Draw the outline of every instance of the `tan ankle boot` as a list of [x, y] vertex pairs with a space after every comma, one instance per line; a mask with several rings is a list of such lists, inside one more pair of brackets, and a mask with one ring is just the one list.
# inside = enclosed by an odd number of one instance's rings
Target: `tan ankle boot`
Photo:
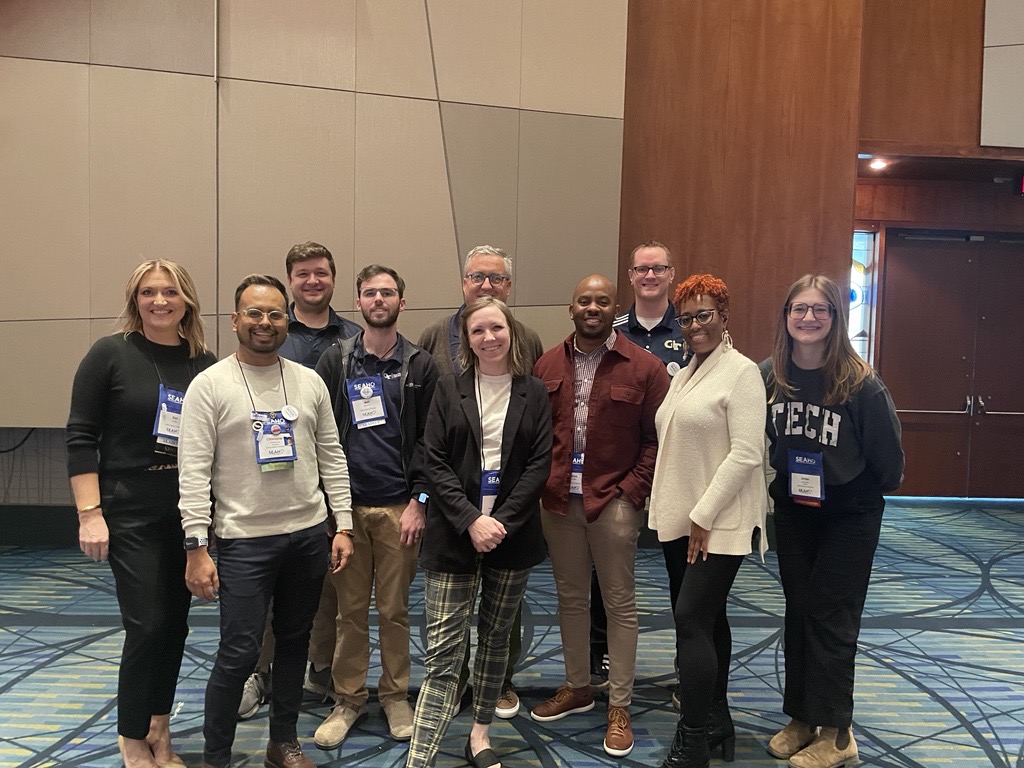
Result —
[[817, 737], [818, 729], [797, 720], [793, 719], [780, 731], [773, 736], [767, 747], [769, 754], [779, 759], [787, 759], [809, 745]]
[[846, 768], [855, 765], [859, 762], [858, 749], [852, 733], [852, 729], [846, 729], [848, 743], [845, 748], [841, 749], [835, 743], [840, 730], [836, 728], [824, 727], [815, 741], [809, 746], [793, 755], [789, 760], [788, 764], [794, 768]]

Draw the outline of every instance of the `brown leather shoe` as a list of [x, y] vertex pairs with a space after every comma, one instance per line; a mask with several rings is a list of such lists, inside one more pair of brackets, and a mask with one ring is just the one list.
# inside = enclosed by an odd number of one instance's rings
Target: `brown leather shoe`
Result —
[[303, 754], [301, 748], [297, 743], [268, 741], [265, 760], [264, 764], [265, 768], [316, 768], [315, 764]]
[[631, 727], [631, 721], [629, 713], [625, 708], [608, 706], [608, 724], [603, 746], [606, 753], [614, 757], [625, 757], [632, 752], [634, 745], [634, 739]]
[[571, 714], [586, 712], [594, 708], [595, 704], [590, 685], [575, 689], [565, 685], [558, 689], [553, 697], [534, 708], [531, 713], [531, 717], [535, 720], [545, 722], [559, 720]]

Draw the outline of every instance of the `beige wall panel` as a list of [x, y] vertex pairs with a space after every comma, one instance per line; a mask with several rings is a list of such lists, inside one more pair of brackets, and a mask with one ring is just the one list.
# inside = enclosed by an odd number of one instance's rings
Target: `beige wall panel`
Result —
[[355, 0], [298, 0], [284, 4], [278, 0], [221, 0], [219, 9], [220, 75], [226, 77], [350, 90], [355, 88]]
[[436, 102], [358, 94], [356, 98], [356, 158], [355, 257], [357, 268], [377, 260], [395, 268], [410, 286], [410, 294], [418, 297], [417, 306], [424, 308], [458, 306], [461, 302], [460, 274], [455, 256], [457, 252], [438, 106]]
[[[89, 236], [88, 68], [84, 65], [0, 58], [0, 269], [0, 320], [19, 319], [88, 317], [90, 296], [81, 287], [89, 282], [88, 240]], [[58, 280], [47, 279], [45, 291], [26, 290], [41, 280], [38, 258], [46, 258], [47, 271], [60, 276]]]
[[361, 92], [432, 99], [437, 98], [425, 5], [421, 0], [380, 1], [370, 0], [357, 0], [356, 23], [356, 48], [357, 52], [356, 89]]
[[980, 144], [986, 146], [1024, 147], [1024, 58], [1024, 44], [984, 49]]
[[215, 86], [212, 79], [186, 75], [96, 66], [90, 68], [90, 186], [91, 316], [116, 316], [123, 305], [123, 287], [134, 266], [144, 259], [167, 258], [180, 262], [190, 273], [199, 292], [201, 306], [207, 311], [214, 310], [216, 246], [216, 163]]
[[92, 0], [91, 27], [91, 63], [194, 74], [212, 74], [214, 58], [214, 2], [196, 0]]
[[89, 62], [90, 0], [1, 0], [0, 5], [0, 56], [26, 57], [62, 61]]
[[439, 97], [443, 100], [515, 108], [519, 107], [520, 87], [522, 20], [522, 0], [477, 0], [468, 3], [463, 0], [427, 0]]
[[516, 318], [525, 325], [538, 333], [541, 339], [545, 351], [562, 342], [574, 329], [573, 325], [569, 316], [568, 307], [571, 301], [572, 287], [566, 291], [565, 301], [560, 304], [548, 306], [533, 306], [515, 307], [513, 311]]
[[986, 47], [991, 46], [1024, 44], [1024, 5], [1018, 0], [985, 0], [985, 24], [984, 43]]
[[[399, 322], [399, 330], [404, 336], [416, 343], [423, 331], [429, 326], [442, 318], [449, 318], [459, 306], [457, 305], [450, 308], [442, 309], [425, 310], [407, 309], [401, 314]], [[410, 285], [406, 293], [407, 303], [416, 298], [416, 293]]]
[[622, 136], [622, 120], [523, 111], [522, 115], [518, 215], [518, 237], [517, 302], [526, 305], [566, 303], [579, 279], [591, 273], [601, 273], [614, 280], [617, 266]]
[[[0, 365], [0, 425], [8, 427], [65, 427], [70, 405], [71, 384], [78, 364], [90, 346], [89, 320], [3, 322], [4, 352], [7, 358], [22, 361], [19, 365]], [[40, 350], [52, 350], [59, 349], [61, 354], [40, 354]]]
[[522, 84], [520, 106], [524, 109], [622, 118], [623, 114], [627, 13], [628, 0], [606, 0], [582, 3], [577, 0], [522, 0]]
[[516, 253], [516, 211], [518, 190], [519, 110], [446, 103], [441, 103], [441, 111], [449, 178], [451, 188], [459, 253], [462, 257], [474, 246], [485, 243], [504, 248], [514, 257]]
[[353, 282], [353, 181], [355, 113], [354, 95], [349, 92], [223, 80], [220, 85], [220, 249], [221, 313], [232, 309], [234, 289], [245, 274], [264, 271], [285, 279], [284, 261], [290, 246], [310, 239], [330, 249], [337, 265], [337, 286], [350, 286]]

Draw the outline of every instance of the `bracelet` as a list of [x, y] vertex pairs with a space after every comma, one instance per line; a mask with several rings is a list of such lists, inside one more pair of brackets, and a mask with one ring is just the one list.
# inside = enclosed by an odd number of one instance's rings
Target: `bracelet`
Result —
[[351, 539], [353, 536], [352, 530], [341, 529], [337, 531], [337, 535], [343, 535]]
[[101, 503], [96, 503], [98, 504], [91, 505], [77, 510], [77, 513], [80, 514], [87, 512], [96, 510], [101, 509], [102, 505]]

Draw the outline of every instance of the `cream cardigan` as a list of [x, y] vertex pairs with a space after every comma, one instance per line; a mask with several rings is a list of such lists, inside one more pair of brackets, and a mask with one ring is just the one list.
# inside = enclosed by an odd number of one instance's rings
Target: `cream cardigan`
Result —
[[765, 528], [768, 501], [763, 470], [766, 405], [765, 388], [756, 364], [735, 350], [719, 345], [697, 369], [695, 357], [672, 381], [669, 391], [655, 418], [659, 442], [649, 513], [649, 527], [657, 532], [660, 541], [671, 541], [689, 535], [691, 520], [709, 531], [708, 552], [714, 554], [743, 555], [750, 553], [753, 528], [761, 527], [761, 557], [768, 546]]

